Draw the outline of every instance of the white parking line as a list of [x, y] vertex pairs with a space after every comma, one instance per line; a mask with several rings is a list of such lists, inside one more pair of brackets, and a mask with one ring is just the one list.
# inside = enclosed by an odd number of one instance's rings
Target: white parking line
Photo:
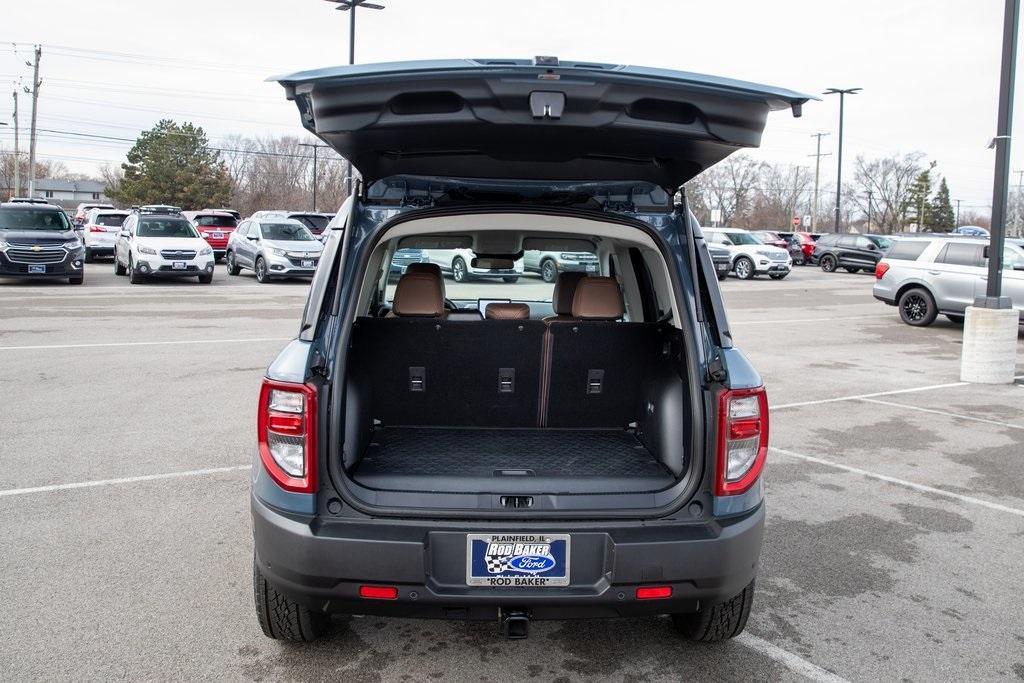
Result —
[[864, 398], [859, 401], [867, 402], [899, 408], [934, 414], [948, 417], [958, 419], [979, 422], [1013, 429], [1024, 430], [1024, 425], [1017, 425], [1009, 423], [939, 410], [892, 402], [869, 398]]
[[778, 410], [790, 408], [844, 401], [868, 399], [880, 396], [885, 396], [934, 390], [938, 389], [959, 387], [968, 384], [965, 382], [952, 382], [954, 383], [937, 384], [903, 389], [837, 397], [824, 399], [806, 401], [775, 405], [770, 406], [771, 410]]
[[730, 324], [747, 325], [772, 324], [806, 323], [823, 322], [874, 318], [879, 319], [889, 319], [891, 316], [877, 314], [871, 315], [864, 315], [810, 318], [791, 319], [771, 320], [731, 320]]
[[785, 449], [772, 446], [770, 450], [789, 457], [815, 463], [857, 474], [866, 477], [927, 493], [934, 494], [953, 499], [966, 503], [1018, 516], [1024, 517], [1024, 509], [1015, 508], [990, 501], [960, 494], [875, 472], [808, 455], [798, 453]]
[[127, 347], [144, 346], [203, 344], [221, 344], [247, 342], [277, 342], [290, 341], [292, 337], [283, 337], [279, 338], [256, 338], [234, 339], [210, 339], [188, 340], [159, 341], [119, 342], [68, 344], [9, 346], [0, 346], [0, 351], [29, 350], [43, 350], [89, 348]]
[[0, 490], [0, 497], [5, 497], [39, 493], [97, 487], [102, 486], [192, 477], [231, 472], [250, 469], [251, 465], [232, 466], [165, 473], [101, 480], [95, 480], [63, 484]]
[[790, 670], [811, 680], [826, 683], [847, 683], [847, 680], [830, 672], [795, 654], [773, 644], [748, 632], [744, 632], [734, 639], [738, 643], [763, 654], [783, 665]]

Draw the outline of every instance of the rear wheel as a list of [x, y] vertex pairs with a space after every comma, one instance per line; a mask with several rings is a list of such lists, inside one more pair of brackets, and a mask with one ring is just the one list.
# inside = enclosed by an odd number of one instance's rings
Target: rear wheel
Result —
[[937, 315], [937, 308], [933, 298], [929, 292], [922, 288], [914, 288], [905, 292], [899, 297], [898, 304], [901, 319], [907, 324], [913, 326], [927, 326], [933, 323]]
[[945, 317], [951, 322], [958, 325], [962, 325], [964, 323], [965, 317], [964, 315], [954, 314], [945, 314]]
[[468, 278], [468, 270], [465, 262], [460, 256], [454, 259], [452, 266], [452, 276], [454, 281], [460, 283], [465, 282]]
[[838, 265], [836, 260], [834, 256], [830, 255], [825, 255], [820, 260], [820, 266], [823, 272], [831, 273], [835, 271]]
[[847, 272], [852, 274], [860, 272], [860, 268], [854, 267], [844, 267], [844, 268]]
[[265, 580], [254, 560], [253, 567], [254, 598], [257, 617], [263, 633], [269, 638], [296, 642], [312, 642], [326, 633], [330, 628], [330, 620], [328, 616], [320, 613], [315, 613], [284, 596]]
[[233, 276], [237, 276], [241, 271], [240, 267], [236, 264], [235, 257], [233, 252], [228, 252], [225, 258], [226, 262], [226, 266], [228, 275]]
[[704, 606], [700, 611], [690, 614], [672, 614], [673, 626], [688, 639], [703, 642], [715, 642], [732, 638], [740, 634], [744, 629], [750, 613], [754, 591], [754, 582], [751, 582], [740, 594], [722, 603]]
[[553, 260], [548, 259], [543, 262], [541, 266], [541, 274], [544, 282], [550, 283], [554, 282], [558, 274], [558, 270], [557, 266]]
[[85, 263], [93, 263], [95, 259], [91, 249], [87, 247], [85, 250]]
[[265, 283], [269, 281], [269, 279], [266, 262], [262, 257], [258, 257], [255, 262], [254, 267], [257, 281], [261, 283]]
[[753, 278], [755, 274], [755, 267], [753, 261], [746, 257], [738, 257], [735, 262], [733, 268], [737, 278], [744, 280], [748, 280]]

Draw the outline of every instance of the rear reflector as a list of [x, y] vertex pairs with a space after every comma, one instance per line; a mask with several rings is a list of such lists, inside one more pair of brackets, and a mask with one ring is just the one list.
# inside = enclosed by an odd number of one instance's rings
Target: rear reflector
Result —
[[886, 274], [890, 267], [888, 263], [880, 262], [876, 265], [875, 274], [876, 279], [881, 279]]
[[767, 453], [769, 426], [768, 406], [764, 386], [752, 389], [725, 390], [719, 397], [717, 470], [715, 480], [715, 496], [739, 495], [750, 489], [760, 476]]
[[398, 591], [397, 587], [391, 586], [375, 586], [363, 585], [359, 587], [359, 597], [367, 599], [395, 600], [398, 596]]
[[672, 593], [672, 586], [644, 586], [636, 588], [635, 596], [637, 600], [656, 599], [663, 599], [671, 597]]

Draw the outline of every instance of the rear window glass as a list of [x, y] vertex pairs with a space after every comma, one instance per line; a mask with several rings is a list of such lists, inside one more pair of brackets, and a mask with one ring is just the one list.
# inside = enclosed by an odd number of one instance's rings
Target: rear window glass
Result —
[[294, 220], [298, 220], [313, 232], [318, 233], [322, 232], [327, 226], [330, 220], [327, 216], [309, 215], [296, 215], [290, 217]]
[[235, 218], [231, 216], [206, 215], [196, 217], [196, 223], [201, 227], [219, 227], [232, 228], [236, 226], [237, 222]]
[[890, 250], [887, 252], [886, 257], [890, 259], [914, 261], [922, 254], [929, 244], [929, 242], [922, 240], [896, 240]]
[[979, 244], [951, 243], [945, 246], [936, 259], [936, 262], [953, 265], [974, 266], [978, 266], [982, 265], [983, 246]]
[[136, 234], [140, 237], [187, 238], [199, 236], [189, 222], [183, 219], [163, 218], [140, 218]]
[[891, 239], [885, 237], [875, 236], [869, 236], [865, 237], [872, 242], [877, 246], [883, 251], [888, 249], [892, 246], [893, 242]]
[[50, 208], [46, 209], [26, 208], [0, 208], [0, 229], [13, 230], [67, 231], [71, 227], [64, 212]]
[[120, 214], [98, 214], [95, 219], [95, 224], [98, 225], [112, 227], [116, 227], [122, 225], [126, 219], [126, 215]]
[[262, 239], [285, 241], [315, 241], [315, 238], [304, 225], [296, 223], [263, 223], [261, 226]]

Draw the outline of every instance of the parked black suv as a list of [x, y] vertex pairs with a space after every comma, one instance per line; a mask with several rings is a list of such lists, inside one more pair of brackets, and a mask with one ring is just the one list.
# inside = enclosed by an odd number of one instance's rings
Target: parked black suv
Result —
[[70, 284], [82, 284], [84, 280], [84, 244], [61, 207], [38, 202], [28, 203], [0, 203], [0, 277], [27, 278], [67, 278]]
[[820, 237], [815, 244], [811, 257], [812, 263], [819, 265], [824, 272], [835, 272], [840, 266], [850, 273], [866, 270], [873, 272], [877, 264], [891, 245], [891, 239], [883, 235], [860, 234], [825, 234]]
[[[686, 637], [712, 642], [741, 633], [750, 611], [764, 522], [762, 471], [768, 443], [768, 406], [762, 379], [733, 343], [711, 257], [683, 195], [672, 198], [685, 181], [742, 147], [758, 146], [768, 112], [791, 108], [796, 115], [808, 97], [786, 90], [669, 70], [538, 60], [464, 60], [341, 67], [280, 77], [308, 129], [352, 162], [363, 177], [331, 232], [314, 278], [298, 335], [269, 367], [259, 396], [257, 452], [252, 483], [255, 607], [261, 628], [270, 638], [309, 641], [324, 633], [332, 613], [498, 620], [509, 637], [525, 637], [530, 620], [669, 614]], [[562, 273], [552, 285], [532, 276], [513, 283], [447, 284], [435, 263], [409, 263], [395, 286], [387, 281], [394, 255], [405, 250], [464, 249], [475, 253], [474, 267], [500, 270], [529, 250], [595, 253], [596, 273]]]

